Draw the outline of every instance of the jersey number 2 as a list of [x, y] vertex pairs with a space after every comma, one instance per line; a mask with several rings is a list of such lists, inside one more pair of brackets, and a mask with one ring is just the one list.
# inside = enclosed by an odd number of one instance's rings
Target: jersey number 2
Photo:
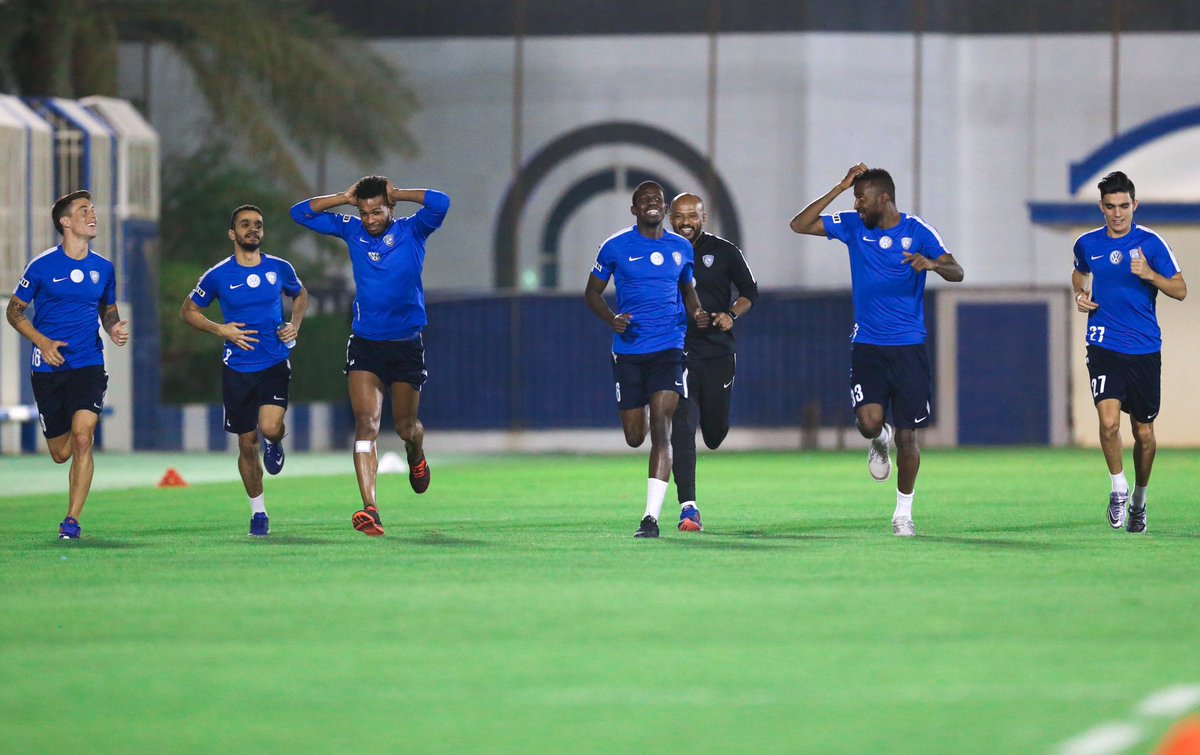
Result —
[[1091, 342], [1099, 343], [1103, 342], [1105, 331], [1105, 326], [1088, 326], [1088, 336], [1087, 340]]

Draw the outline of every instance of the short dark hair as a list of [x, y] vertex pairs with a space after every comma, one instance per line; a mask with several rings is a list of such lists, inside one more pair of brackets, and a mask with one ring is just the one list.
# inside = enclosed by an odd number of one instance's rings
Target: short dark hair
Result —
[[895, 185], [893, 179], [887, 171], [881, 168], [870, 168], [858, 176], [854, 182], [855, 187], [861, 184], [872, 184], [881, 191], [887, 193], [892, 200], [895, 201]]
[[646, 180], [638, 184], [633, 193], [632, 200], [635, 204], [637, 196], [645, 189], [654, 188], [664, 195], [665, 200], [665, 192], [662, 186], [658, 182], [651, 180]]
[[59, 235], [63, 235], [63, 230], [60, 221], [67, 214], [72, 203], [79, 199], [86, 199], [91, 201], [92, 197], [89, 191], [85, 190], [77, 190], [63, 196], [56, 200], [52, 208], [52, 220], [55, 230]]
[[265, 217], [263, 211], [257, 206], [250, 204], [243, 204], [234, 210], [230, 217], [230, 230], [234, 229], [237, 217], [240, 213], [248, 211], [256, 212], [261, 216]]
[[371, 175], [359, 179], [355, 186], [355, 197], [359, 200], [377, 197], [383, 197], [386, 204], [391, 204], [390, 199], [387, 195], [387, 188], [388, 180], [385, 176]]
[[1118, 171], [1113, 171], [1106, 175], [1102, 179], [1097, 185], [1102, 198], [1106, 194], [1128, 193], [1131, 200], [1135, 198], [1135, 188], [1134, 184], [1125, 173]]

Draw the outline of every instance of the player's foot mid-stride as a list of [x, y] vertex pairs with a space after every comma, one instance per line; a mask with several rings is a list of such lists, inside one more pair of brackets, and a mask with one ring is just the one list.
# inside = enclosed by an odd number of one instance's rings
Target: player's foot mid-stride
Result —
[[885, 482], [891, 475], [890, 442], [893, 432], [891, 426], [885, 423], [879, 437], [869, 440], [868, 459], [868, 469], [871, 476], [876, 482]]
[[353, 515], [352, 520], [353, 528], [364, 534], [370, 536], [380, 536], [384, 535], [384, 531], [378, 510], [374, 505], [370, 505], [358, 511]]
[[1137, 534], [1145, 533], [1147, 529], [1145, 502], [1140, 507], [1131, 505], [1128, 511], [1126, 528], [1127, 532]]
[[638, 529], [633, 536], [636, 538], [659, 538], [659, 529], [657, 521], [654, 516], [646, 515], [641, 521]]
[[426, 492], [430, 483], [430, 469], [426, 459], [422, 457], [419, 463], [410, 467], [409, 477], [410, 485], [415, 493], [422, 494]]
[[68, 516], [61, 522], [58, 535], [59, 539], [66, 540], [78, 539], [81, 535], [81, 527], [75, 518]]
[[1127, 491], [1114, 491], [1110, 493], [1108, 508], [1108, 520], [1111, 528], [1118, 531], [1124, 527], [1126, 518], [1126, 511], [1129, 499], [1129, 495]]
[[678, 525], [678, 530], [685, 532], [698, 532], [703, 530], [700, 512], [696, 506], [692, 505], [687, 505], [681, 509]]
[[250, 520], [248, 537], [267, 537], [270, 531], [268, 515], [264, 512], [254, 512]]

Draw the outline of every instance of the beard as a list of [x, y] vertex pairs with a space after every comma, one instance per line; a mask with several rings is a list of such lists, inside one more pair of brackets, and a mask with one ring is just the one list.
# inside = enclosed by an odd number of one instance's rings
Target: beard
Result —
[[245, 251], [249, 252], [253, 252], [258, 250], [261, 245], [261, 241], [247, 242], [239, 241], [238, 246]]

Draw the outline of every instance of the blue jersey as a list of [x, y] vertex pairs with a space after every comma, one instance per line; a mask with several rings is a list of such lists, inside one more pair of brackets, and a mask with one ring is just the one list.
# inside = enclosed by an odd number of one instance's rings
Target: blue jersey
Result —
[[244, 322], [243, 330], [257, 330], [257, 341], [249, 352], [228, 342], [224, 343], [223, 362], [236, 372], [259, 372], [287, 359], [290, 351], [278, 340], [277, 329], [284, 316], [280, 293], [295, 297], [302, 291], [302, 285], [292, 265], [286, 260], [262, 253], [260, 263], [252, 267], [240, 266], [234, 254], [214, 266], [203, 274], [191, 295], [192, 302], [204, 309], [215, 300], [219, 301], [224, 322]]
[[1091, 298], [1100, 307], [1088, 315], [1086, 339], [1088, 343], [1120, 353], [1133, 355], [1154, 353], [1161, 350], [1161, 333], [1156, 316], [1157, 288], [1133, 274], [1130, 269], [1131, 259], [1136, 255], [1142, 256], [1154, 271], [1166, 278], [1171, 278], [1181, 271], [1172, 251], [1163, 239], [1151, 230], [1134, 224], [1128, 233], [1119, 238], [1109, 238], [1106, 228], [1102, 227], [1084, 234], [1077, 239], [1074, 246], [1074, 269], [1082, 274], [1092, 274]]
[[937, 231], [918, 217], [901, 213], [900, 223], [892, 229], [867, 229], [856, 211], [821, 215], [827, 237], [847, 244], [850, 258], [855, 325], [851, 338], [852, 342], [886, 346], [924, 344], [926, 335], [923, 308], [923, 299], [926, 282], [926, 271], [917, 271], [902, 261], [905, 252], [936, 259], [947, 252]]
[[618, 354], [644, 354], [683, 348], [686, 329], [686, 317], [678, 285], [693, 282], [693, 250], [691, 244], [683, 237], [666, 230], [658, 240], [646, 238], [634, 227], [611, 236], [601, 246], [591, 274], [605, 282], [611, 277], [615, 280], [618, 313], [627, 313], [633, 317], [624, 334], [613, 334], [612, 352]]
[[55, 367], [43, 362], [39, 348], [34, 347], [32, 357], [32, 372], [59, 372], [104, 364], [99, 318], [101, 308], [115, 304], [115, 273], [113, 263], [89, 249], [86, 256], [79, 260], [69, 257], [60, 246], [44, 252], [29, 262], [12, 295], [26, 304], [36, 301], [31, 322], [34, 328], [49, 339], [67, 343], [58, 350], [65, 360], [63, 365]]
[[426, 189], [423, 207], [413, 215], [396, 219], [382, 235], [374, 237], [367, 233], [358, 217], [327, 212], [313, 213], [307, 200], [292, 207], [290, 216], [299, 224], [321, 234], [340, 237], [348, 247], [356, 287], [352, 331], [357, 336], [371, 340], [406, 340], [416, 337], [427, 323], [422, 278], [426, 238], [440, 227], [449, 209], [450, 199], [445, 193]]

